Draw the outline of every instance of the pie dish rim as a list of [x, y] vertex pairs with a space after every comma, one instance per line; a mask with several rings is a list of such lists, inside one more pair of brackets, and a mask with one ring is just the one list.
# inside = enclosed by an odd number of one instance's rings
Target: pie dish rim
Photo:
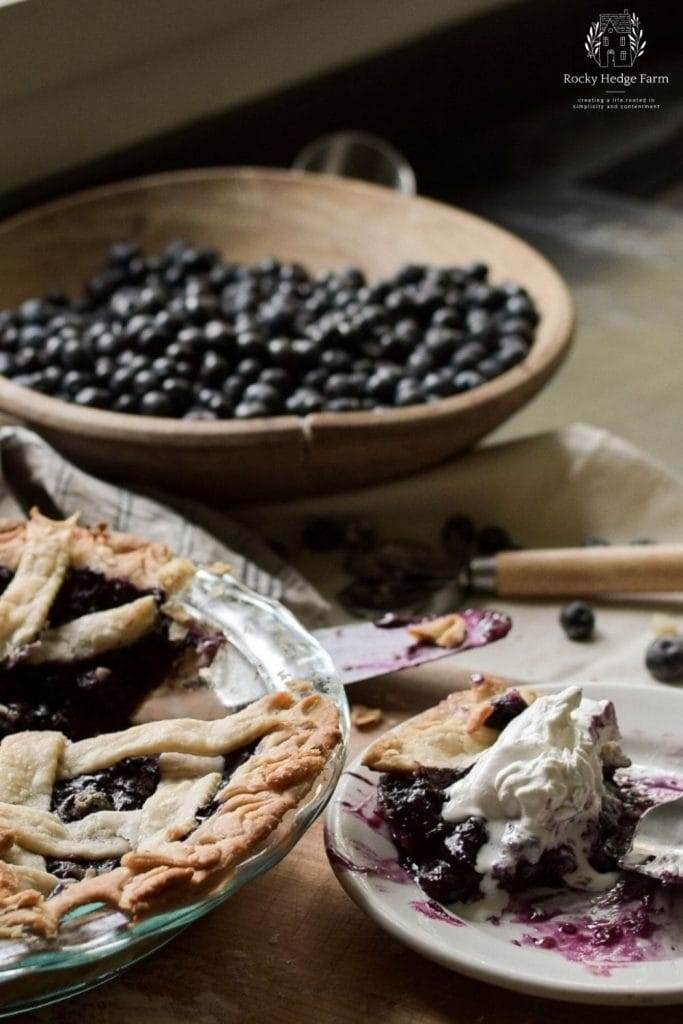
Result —
[[[342, 769], [348, 734], [348, 708], [343, 689], [330, 659], [312, 635], [302, 627], [291, 613], [276, 601], [258, 594], [230, 577], [230, 586], [240, 591], [246, 603], [258, 608], [260, 614], [268, 616], [289, 642], [295, 630], [298, 634], [298, 641], [306, 644], [313, 660], [318, 663], [319, 677], [313, 680], [311, 692], [318, 692], [331, 699], [337, 707], [341, 737], [321, 774], [315, 779], [310, 793], [298, 803], [284, 825], [280, 824], [262, 846], [250, 851], [236, 865], [230, 876], [221, 883], [219, 889], [197, 899], [183, 899], [179, 905], [159, 910], [135, 922], [126, 922], [124, 928], [73, 946], [57, 943], [48, 948], [32, 949], [17, 958], [0, 963], [0, 981], [52, 970], [78, 966], [111, 956], [128, 945], [134, 951], [141, 940], [156, 936], [166, 941], [168, 931], [174, 931], [207, 912], [225, 900], [249, 880], [269, 869], [291, 849], [321, 811], [331, 794]], [[199, 565], [186, 572], [187, 560], [178, 560], [185, 563], [181, 589], [171, 588], [173, 599], [182, 596], [185, 587], [202, 569], [202, 574], [225, 586], [228, 578], [221, 578], [225, 566], [211, 566], [208, 570]], [[276, 666], [264, 686], [263, 694], [289, 689], [282, 681], [281, 666]], [[68, 920], [75, 920], [88, 911], [89, 905], [75, 907]], [[20, 947], [26, 945], [21, 941], [6, 939], [3, 943]], [[298, 699], [303, 695], [294, 687], [288, 691]], [[211, 569], [219, 569], [221, 576], [211, 573]], [[254, 662], [262, 663], [261, 652]]]

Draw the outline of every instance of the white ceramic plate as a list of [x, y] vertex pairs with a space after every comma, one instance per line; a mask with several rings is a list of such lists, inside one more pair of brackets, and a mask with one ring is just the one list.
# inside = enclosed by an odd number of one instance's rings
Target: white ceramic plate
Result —
[[[327, 852], [339, 881], [353, 900], [390, 934], [435, 962], [485, 981], [522, 992], [576, 1002], [638, 1005], [683, 1002], [683, 896], [677, 896], [657, 920], [661, 922], [651, 937], [627, 937], [622, 941], [581, 951], [581, 959], [570, 959], [576, 952], [534, 945], [544, 940], [544, 924], [516, 923], [508, 913], [498, 924], [468, 920], [436, 904], [400, 869], [393, 844], [375, 811], [375, 774], [360, 766], [360, 757], [344, 773], [326, 815]], [[627, 754], [653, 778], [666, 776], [673, 786], [683, 786], [683, 693], [664, 686], [625, 686], [593, 684], [583, 686], [585, 696], [614, 701]], [[539, 686], [540, 692], [558, 692], [560, 686]]]

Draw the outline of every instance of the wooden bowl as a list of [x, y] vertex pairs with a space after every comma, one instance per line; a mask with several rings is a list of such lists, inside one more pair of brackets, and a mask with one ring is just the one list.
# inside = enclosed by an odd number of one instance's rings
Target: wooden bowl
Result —
[[227, 259], [252, 262], [268, 254], [318, 269], [357, 264], [372, 278], [395, 271], [405, 261], [455, 265], [479, 258], [490, 265], [492, 280], [513, 279], [527, 287], [542, 314], [535, 342], [525, 361], [480, 388], [432, 404], [380, 412], [320, 413], [301, 420], [290, 415], [258, 420], [202, 422], [143, 417], [82, 408], [30, 391], [0, 376], [0, 409], [35, 428], [68, 457], [92, 472], [133, 485], [139, 483], [216, 502], [240, 503], [352, 488], [408, 473], [463, 451], [502, 422], [542, 387], [560, 363], [570, 344], [573, 324], [572, 300], [560, 276], [537, 251], [495, 225], [458, 209], [425, 199], [402, 196], [384, 188], [325, 176], [268, 169], [208, 169], [147, 177], [85, 192], [34, 209], [0, 224], [0, 306], [13, 306], [54, 286], [76, 294], [100, 264], [109, 244], [131, 236], [152, 252], [178, 237], [219, 248]]

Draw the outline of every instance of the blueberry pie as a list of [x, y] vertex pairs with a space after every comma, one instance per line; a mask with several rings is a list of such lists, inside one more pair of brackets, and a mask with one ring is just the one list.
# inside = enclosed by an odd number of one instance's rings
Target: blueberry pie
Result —
[[76, 906], [102, 900], [136, 919], [167, 905], [202, 896], [219, 886], [240, 861], [261, 845], [307, 795], [339, 740], [337, 706], [302, 686], [300, 697], [286, 692], [269, 694], [238, 713], [210, 721], [188, 718], [130, 723], [135, 710], [156, 687], [200, 681], [226, 639], [182, 618], [171, 598], [194, 574], [195, 566], [160, 546], [100, 527], [82, 528], [75, 517], [55, 522], [33, 512], [29, 520], [0, 523], [0, 937], [56, 936], [61, 916]]
[[581, 891], [602, 891], [616, 884], [618, 864], [643, 809], [626, 787], [620, 788], [614, 772], [630, 763], [622, 752], [613, 706], [608, 702], [583, 699], [580, 688], [569, 687], [560, 693], [538, 697], [531, 690], [506, 687], [500, 680], [478, 676], [470, 690], [451, 694], [445, 701], [385, 735], [368, 749], [363, 763], [381, 773], [378, 798], [401, 860], [429, 896], [444, 903], [482, 901], [489, 915], [501, 911], [512, 894], [532, 887], [569, 888]]

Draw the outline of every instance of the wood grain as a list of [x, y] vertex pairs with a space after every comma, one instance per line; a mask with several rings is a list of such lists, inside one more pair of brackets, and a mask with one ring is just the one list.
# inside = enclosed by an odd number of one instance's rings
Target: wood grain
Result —
[[508, 232], [463, 211], [427, 200], [402, 196], [382, 187], [300, 172], [251, 169], [214, 169], [153, 176], [86, 192], [32, 210], [0, 224], [0, 305], [11, 306], [54, 285], [77, 293], [113, 241], [131, 236], [152, 252], [177, 237], [217, 247], [227, 259], [253, 261], [267, 254], [321, 269], [359, 263], [371, 278], [392, 272], [405, 261], [457, 264], [481, 258], [490, 264], [493, 281], [513, 278], [528, 287], [542, 314], [536, 341], [525, 361], [474, 391], [428, 405], [376, 413], [315, 414], [304, 421], [288, 416], [245, 422], [191, 422], [134, 416], [84, 409], [32, 392], [0, 377], [0, 410], [33, 425], [70, 458], [96, 473], [207, 499], [240, 502], [338, 490], [405, 474], [463, 451], [511, 415], [545, 384], [567, 352], [573, 329], [573, 305], [561, 277], [539, 253]]
[[683, 544], [662, 545], [633, 545], [537, 550], [502, 553], [496, 556], [497, 589], [500, 596], [554, 596], [683, 591]]

